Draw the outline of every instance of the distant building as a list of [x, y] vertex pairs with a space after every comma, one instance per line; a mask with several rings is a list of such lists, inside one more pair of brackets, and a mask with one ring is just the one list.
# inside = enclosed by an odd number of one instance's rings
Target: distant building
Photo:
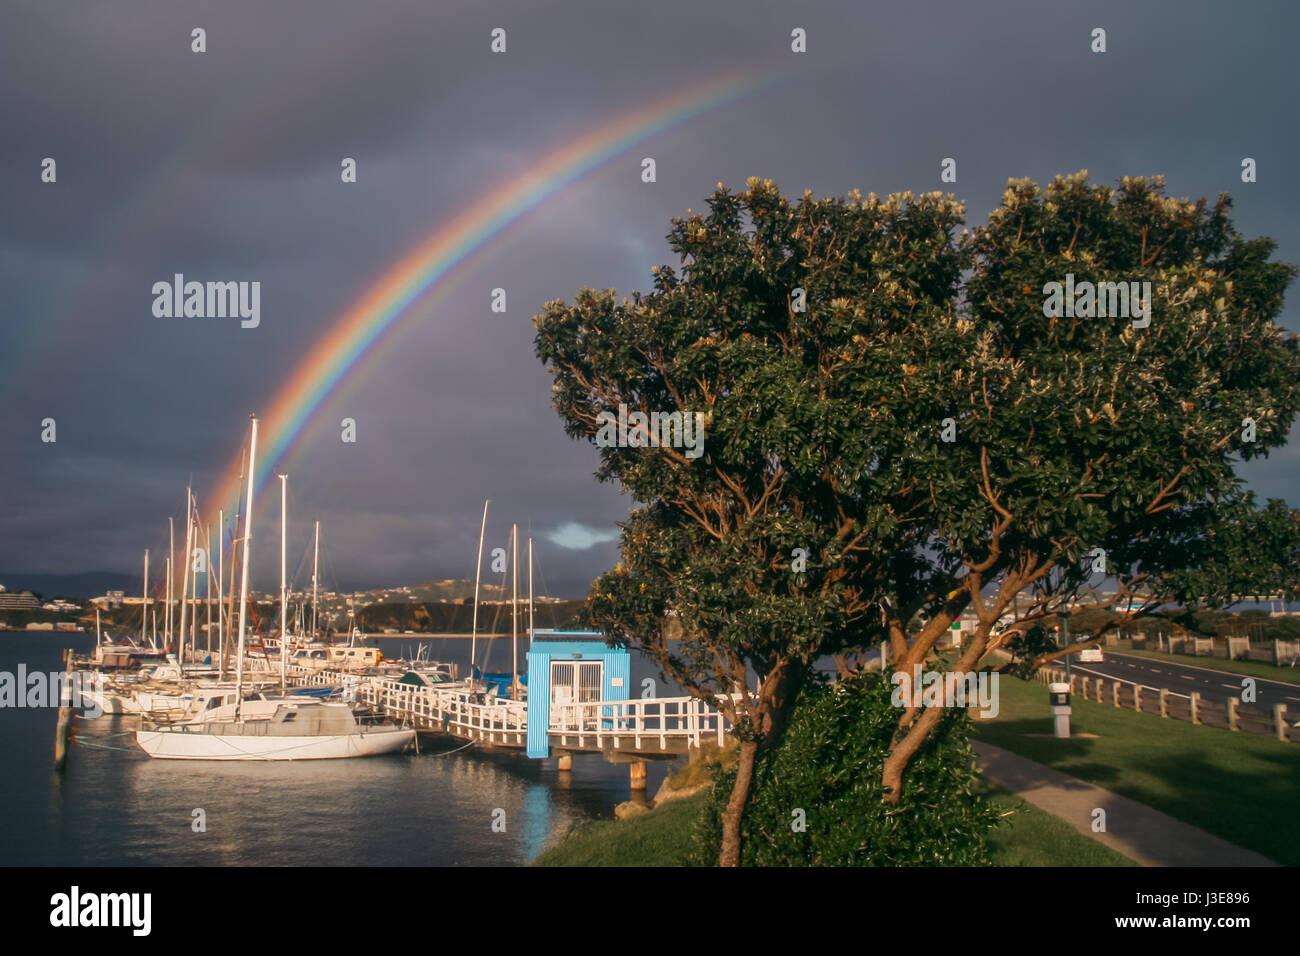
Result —
[[124, 590], [107, 590], [105, 595], [108, 608], [121, 608], [125, 595]]
[[8, 592], [0, 593], [0, 610], [33, 610], [40, 609], [41, 603], [30, 590], [16, 593]]

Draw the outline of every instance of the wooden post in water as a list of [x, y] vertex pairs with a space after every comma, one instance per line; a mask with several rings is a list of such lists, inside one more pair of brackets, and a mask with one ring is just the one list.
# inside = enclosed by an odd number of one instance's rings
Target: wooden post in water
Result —
[[72, 649], [65, 649], [63, 656], [63, 679], [60, 692], [60, 702], [56, 727], [54, 758], [54, 768], [60, 772], [65, 768], [67, 752], [71, 729], [73, 713], [71, 702], [71, 689], [69, 681]]
[[630, 788], [633, 792], [640, 791], [645, 791], [647, 788], [647, 762], [642, 760], [635, 760], [629, 764], [630, 770]]
[[572, 755], [566, 753], [564, 754], [560, 754], [558, 760], [558, 769], [561, 771], [572, 771]]

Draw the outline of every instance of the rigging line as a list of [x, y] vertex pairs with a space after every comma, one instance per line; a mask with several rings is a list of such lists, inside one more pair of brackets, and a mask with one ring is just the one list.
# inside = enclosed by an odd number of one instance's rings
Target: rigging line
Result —
[[[547, 594], [547, 589], [546, 580], [541, 565], [540, 559], [534, 553], [534, 566], [542, 587], [541, 594]], [[548, 603], [550, 616], [553, 629], [559, 629], [557, 606]]]
[[[505, 584], [508, 573], [508, 566], [501, 571], [501, 583], [498, 590], [502, 600], [497, 603], [490, 629], [490, 635], [485, 642], [486, 648], [483, 658], [484, 666], [480, 669], [485, 673], [487, 663], [490, 658], [490, 651], [496, 640], [495, 634], [497, 633], [499, 619], [505, 608], [504, 596], [506, 592]], [[508, 542], [506, 548], [502, 550], [508, 553]]]
[[434, 753], [424, 754], [424, 756], [435, 757], [445, 757], [462, 751], [475, 745], [476, 741], [471, 741], [462, 746], [448, 751]]

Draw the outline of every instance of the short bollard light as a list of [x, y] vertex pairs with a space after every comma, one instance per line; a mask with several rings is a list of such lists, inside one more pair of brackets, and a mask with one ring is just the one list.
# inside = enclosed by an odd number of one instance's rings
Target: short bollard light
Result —
[[1071, 713], [1069, 689], [1068, 683], [1054, 682], [1049, 685], [1049, 690], [1051, 709], [1054, 719], [1054, 736], [1058, 738], [1070, 738], [1070, 725], [1069, 720]]

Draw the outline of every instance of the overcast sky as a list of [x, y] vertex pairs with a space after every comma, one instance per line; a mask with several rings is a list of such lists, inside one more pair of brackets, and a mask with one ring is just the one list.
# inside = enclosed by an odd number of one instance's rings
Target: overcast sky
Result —
[[[321, 519], [328, 583], [348, 588], [471, 575], [483, 497], [492, 497], [487, 546], [503, 545], [512, 520], [533, 536], [547, 590], [576, 597], [618, 558], [613, 534], [632, 502], [594, 479], [595, 449], [567, 438], [549, 402], [550, 378], [533, 353], [532, 315], [549, 299], [571, 299], [582, 285], [648, 290], [652, 265], [675, 262], [664, 239], [671, 217], [702, 206], [717, 181], [739, 190], [749, 175], [773, 178], [788, 195], [947, 190], [968, 201], [970, 223], [982, 222], [1010, 178], [1089, 170], [1094, 180], [1163, 173], [1174, 196], [1233, 194], [1240, 231], [1279, 240], [1278, 259], [1300, 263], [1299, 178], [1285, 164], [1297, 155], [1295, 42], [1300, 8], [1286, 3], [777, 3], [656, 0], [652, 3], [470, 2], [145, 2], [56, 4], [10, 0], [0, 41], [0, 572], [135, 571], [144, 548], [165, 547], [167, 515], [182, 515], [186, 483], [209, 490], [245, 438], [248, 412], [261, 411], [321, 335], [412, 245], [558, 147], [674, 91], [706, 82], [728, 68], [805, 71], [638, 144], [559, 194], [473, 257], [407, 317], [401, 339], [336, 391], [305, 431], [290, 479], [291, 567]], [[155, 318], [151, 286], [179, 272], [191, 279], [261, 282], [261, 326], [242, 330], [237, 320]], [[278, 489], [267, 489], [255, 532], [254, 583], [271, 588], [278, 572]], [[1245, 472], [1259, 492], [1300, 503], [1296, 446]], [[1293, 287], [1283, 324], [1300, 332], [1300, 295]], [[338, 441], [341, 417], [359, 422], [355, 447]], [[342, 157], [358, 159], [358, 183], [340, 183]], [[940, 161], [957, 158], [958, 183], [940, 184]], [[1258, 183], [1240, 182], [1241, 158], [1257, 159]], [[507, 289], [508, 312], [490, 312], [490, 289]], [[640, 182], [641, 157], [655, 157], [658, 182]], [[489, 51], [492, 28], [507, 30], [507, 53]], [[1106, 28], [1107, 53], [1090, 52], [1092, 28]], [[57, 159], [57, 183], [39, 181], [44, 157]], [[793, 28], [807, 30], [807, 54], [790, 52]], [[207, 30], [207, 53], [191, 53], [192, 28]], [[42, 419], [56, 419], [57, 442], [41, 442]]]

